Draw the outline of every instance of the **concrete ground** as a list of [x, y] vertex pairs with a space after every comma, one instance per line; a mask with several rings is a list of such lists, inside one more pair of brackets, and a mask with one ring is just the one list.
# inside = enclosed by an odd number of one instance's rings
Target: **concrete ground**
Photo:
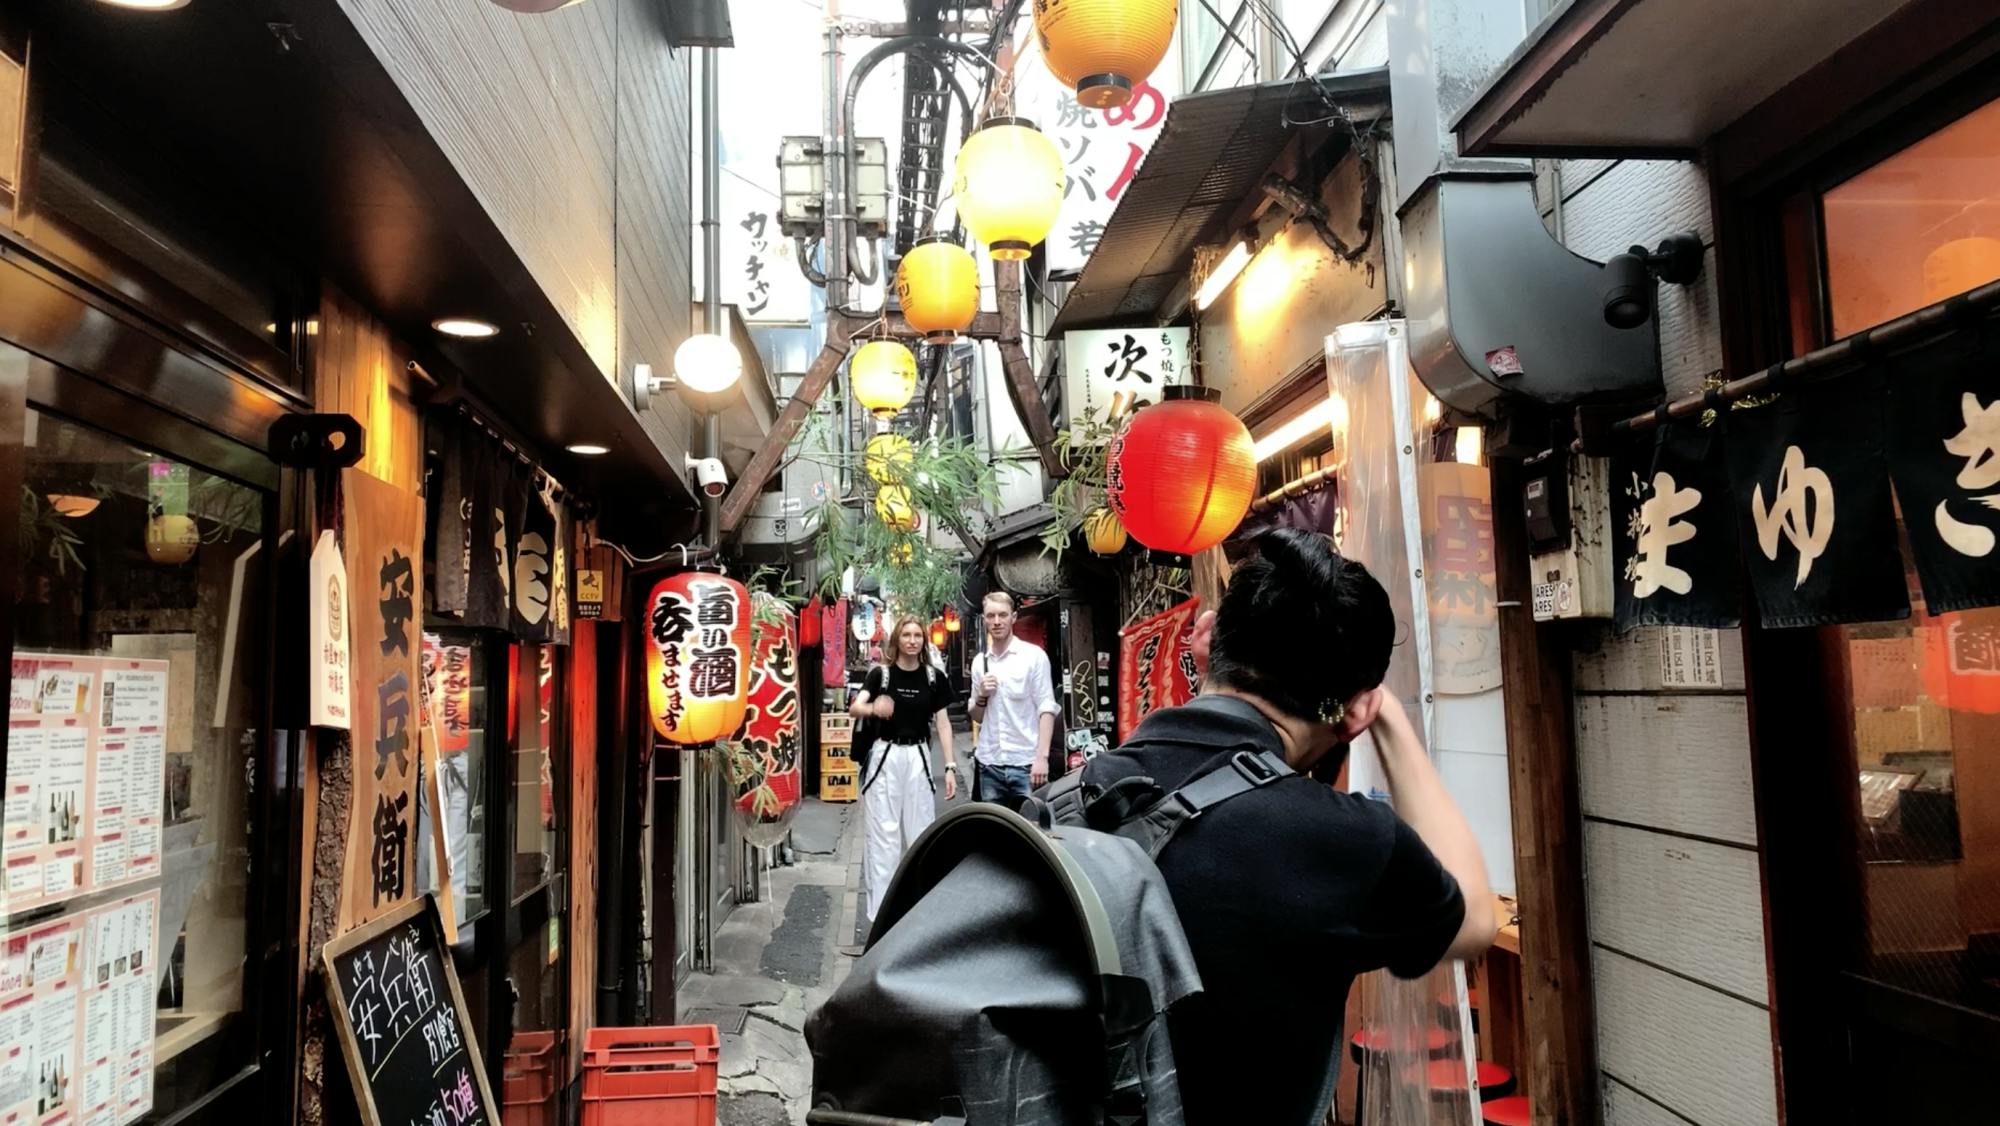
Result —
[[[842, 981], [866, 938], [862, 907], [862, 823], [858, 803], [823, 803], [808, 797], [791, 827], [796, 863], [769, 870], [762, 901], [737, 906], [716, 934], [714, 972], [692, 974], [679, 990], [679, 1023], [717, 1023], [722, 1032], [718, 1126], [802, 1126], [811, 1093], [811, 1057], [803, 1036], [804, 1020]], [[967, 732], [955, 732], [955, 747], [962, 764], [969, 760], [970, 742]], [[947, 808], [940, 784], [938, 799], [940, 814]]]

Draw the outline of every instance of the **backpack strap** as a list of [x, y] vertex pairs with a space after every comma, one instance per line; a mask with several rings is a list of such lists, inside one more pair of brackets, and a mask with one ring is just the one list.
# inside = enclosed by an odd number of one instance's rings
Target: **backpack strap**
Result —
[[1212, 769], [1161, 799], [1139, 816], [1128, 820], [1113, 831], [1140, 844], [1155, 862], [1163, 850], [1185, 826], [1222, 803], [1243, 794], [1299, 775], [1275, 752], [1244, 749], [1231, 753], [1224, 766]]

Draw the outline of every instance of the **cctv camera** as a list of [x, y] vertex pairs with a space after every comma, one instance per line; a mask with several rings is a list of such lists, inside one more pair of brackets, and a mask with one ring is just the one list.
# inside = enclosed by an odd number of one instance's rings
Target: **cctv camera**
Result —
[[716, 458], [696, 458], [689, 456], [686, 460], [687, 468], [692, 471], [703, 493], [709, 496], [721, 496], [727, 487], [728, 481], [725, 467], [721, 460]]
[[1603, 315], [1607, 324], [1617, 329], [1632, 329], [1644, 324], [1650, 315], [1654, 283], [1642, 248], [1634, 247], [1632, 251], [1614, 256], [1604, 264], [1605, 274], [1609, 285], [1603, 297]]

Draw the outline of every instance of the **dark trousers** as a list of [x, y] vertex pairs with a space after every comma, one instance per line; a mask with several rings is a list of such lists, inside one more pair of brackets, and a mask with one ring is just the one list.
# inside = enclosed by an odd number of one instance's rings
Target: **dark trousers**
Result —
[[1018, 812], [1024, 799], [1031, 793], [1031, 772], [1028, 766], [991, 765], [975, 760], [973, 800], [992, 802]]

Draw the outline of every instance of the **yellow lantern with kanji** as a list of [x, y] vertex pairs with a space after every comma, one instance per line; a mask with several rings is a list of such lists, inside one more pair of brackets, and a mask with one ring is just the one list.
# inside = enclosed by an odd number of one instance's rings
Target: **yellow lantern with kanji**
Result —
[[912, 532], [919, 527], [919, 519], [908, 489], [899, 485], [886, 485], [878, 490], [874, 503], [877, 516], [885, 526], [895, 531]]
[[1088, 549], [1098, 555], [1113, 555], [1123, 550], [1128, 541], [1128, 533], [1116, 515], [1109, 508], [1101, 507], [1094, 510], [1085, 517], [1082, 527]]
[[883, 433], [871, 438], [864, 448], [863, 465], [865, 472], [879, 484], [887, 485], [901, 480], [914, 462], [914, 447], [908, 438], [892, 433]]
[[1123, 106], [1132, 96], [1133, 88], [1152, 74], [1172, 44], [1178, 6], [1176, 0], [1058, 0], [1034, 4], [1037, 37], [1043, 59], [1052, 75], [1075, 91], [1078, 105], [1100, 109]]
[[891, 340], [876, 340], [864, 344], [850, 360], [849, 375], [855, 399], [879, 419], [889, 419], [904, 407], [914, 395], [917, 381], [916, 358], [906, 346]]
[[664, 740], [683, 745], [707, 744], [734, 735], [743, 724], [747, 707], [751, 667], [751, 601], [745, 586], [722, 575], [684, 571], [663, 579], [654, 586], [646, 604], [648, 703], [654, 729]]
[[1025, 260], [1052, 229], [1062, 205], [1066, 179], [1061, 156], [1053, 142], [1025, 118], [1003, 117], [988, 120], [966, 138], [957, 155], [954, 192], [960, 219], [996, 260], [1011, 261]]
[[971, 253], [949, 235], [937, 234], [918, 240], [898, 266], [896, 277], [897, 293], [905, 318], [911, 328], [926, 334], [926, 341], [935, 344], [950, 343], [971, 325], [978, 308], [979, 295], [977, 266]]

